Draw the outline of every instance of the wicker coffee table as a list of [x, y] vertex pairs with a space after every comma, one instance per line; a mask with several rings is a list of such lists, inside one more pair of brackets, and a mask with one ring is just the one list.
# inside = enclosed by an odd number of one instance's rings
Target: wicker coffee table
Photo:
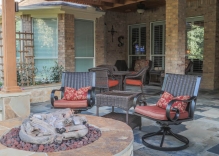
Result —
[[[102, 93], [96, 95], [96, 106], [97, 108], [96, 115], [99, 116], [99, 107], [104, 106], [112, 106], [112, 112], [103, 116], [104, 117], [110, 118], [122, 121], [122, 122], [126, 122], [131, 128], [139, 127], [141, 130], [141, 118], [142, 117], [130, 114], [129, 113], [129, 109], [137, 104], [139, 100], [141, 97], [142, 93], [137, 93], [125, 91], [110, 91]], [[120, 113], [115, 113], [114, 111], [114, 107], [117, 107], [122, 109], [126, 111], [126, 114]]]

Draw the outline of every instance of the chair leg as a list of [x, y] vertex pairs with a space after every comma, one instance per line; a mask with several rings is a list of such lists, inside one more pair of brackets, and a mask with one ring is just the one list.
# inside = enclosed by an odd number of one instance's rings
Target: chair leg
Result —
[[[188, 147], [189, 145], [189, 140], [185, 137], [181, 135], [177, 134], [176, 134], [172, 132], [170, 127], [161, 127], [161, 129], [157, 132], [145, 134], [142, 138], [142, 143], [146, 146], [150, 148], [162, 151], [175, 151], [184, 149]], [[163, 145], [165, 138], [166, 135], [168, 135], [172, 136], [183, 143], [185, 143], [181, 146], [173, 147], [163, 147]], [[147, 138], [152, 137], [157, 135], [162, 135], [162, 137], [161, 141], [160, 146], [158, 146], [151, 144], [147, 142], [146, 141]]]

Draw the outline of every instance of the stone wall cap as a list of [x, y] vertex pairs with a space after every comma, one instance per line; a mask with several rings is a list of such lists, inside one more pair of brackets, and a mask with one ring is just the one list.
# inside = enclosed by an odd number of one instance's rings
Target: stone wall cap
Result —
[[13, 93], [7, 93], [0, 91], [0, 98], [8, 97], [12, 97], [19, 96], [31, 95], [31, 92], [25, 92], [25, 91]]

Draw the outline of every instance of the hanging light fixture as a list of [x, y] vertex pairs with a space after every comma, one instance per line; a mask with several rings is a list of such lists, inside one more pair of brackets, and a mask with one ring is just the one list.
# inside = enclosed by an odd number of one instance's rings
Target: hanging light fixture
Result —
[[15, 0], [15, 12], [19, 12], [19, 5], [18, 5], [21, 0]]
[[141, 2], [137, 4], [137, 11], [139, 14], [143, 14], [145, 10], [145, 4], [144, 4]]

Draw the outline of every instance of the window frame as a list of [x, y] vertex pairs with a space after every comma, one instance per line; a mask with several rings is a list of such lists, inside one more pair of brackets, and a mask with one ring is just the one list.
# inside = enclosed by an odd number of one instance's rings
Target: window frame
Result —
[[[35, 64], [35, 60], [46, 60], [44, 59], [48, 60], [51, 60], [58, 61], [58, 55], [59, 51], [58, 46], [58, 18], [56, 17], [33, 17], [32, 20], [32, 32], [34, 32], [34, 19], [56, 19], [57, 21], [56, 20], [57, 32], [56, 31], [57, 35], [56, 43], [57, 49], [57, 57], [36, 57], [35, 54], [35, 48], [33, 49], [34, 59], [34, 65], [36, 68]], [[34, 46], [34, 42], [33, 40], [33, 44]]]
[[[198, 16], [194, 17], [190, 17], [186, 18], [186, 23], [189, 22], [194, 23], [196, 21], [203, 21], [204, 23], [204, 16]], [[203, 75], [201, 74], [204, 72], [195, 72], [193, 71], [194, 67], [194, 63], [193, 65], [188, 73], [191, 74]], [[184, 37], [186, 37], [185, 42], [185, 48], [187, 52], [187, 27], [185, 31], [186, 36]], [[185, 54], [185, 58], [188, 58], [188, 54], [186, 52]], [[188, 59], [194, 62], [193, 63], [195, 62], [193, 60], [195, 59]], [[197, 58], [196, 60], [198, 60]], [[201, 61], [200, 59], [199, 61]], [[205, 29], [204, 30], [205, 32]], [[204, 54], [204, 51], [203, 52]], [[203, 60], [202, 61], [203, 63]]]
[[[165, 25], [166, 24], [165, 21], [157, 21], [153, 22], [150, 22], [150, 46], [151, 44], [150, 49], [150, 60], [152, 60], [152, 69], [154, 69], [154, 61], [153, 57], [157, 56], [159, 57], [163, 57], [162, 66], [162, 70], [165, 70], [165, 40], [166, 36]], [[158, 26], [159, 25], [163, 25], [163, 36], [162, 40], [163, 38], [162, 50], [162, 54], [153, 54], [154, 52], [154, 39], [153, 41], [154, 37], [154, 26]]]
[[[146, 49], [147, 37], [147, 30], [146, 23], [142, 23], [138, 24], [128, 25], [128, 68], [131, 68], [132, 65], [133, 67], [130, 57], [145, 57], [146, 59], [146, 53], [147, 53]], [[131, 50], [130, 52], [130, 43], [132, 35], [130, 31], [131, 31], [132, 28], [138, 28], [140, 29], [141, 27], [145, 27], [146, 30], [144, 31], [146, 32], [145, 37], [145, 54], [136, 54], [138, 55], [134, 54], [130, 54]], [[141, 43], [141, 39], [139, 39], [139, 43]], [[141, 35], [138, 37], [141, 38]]]

